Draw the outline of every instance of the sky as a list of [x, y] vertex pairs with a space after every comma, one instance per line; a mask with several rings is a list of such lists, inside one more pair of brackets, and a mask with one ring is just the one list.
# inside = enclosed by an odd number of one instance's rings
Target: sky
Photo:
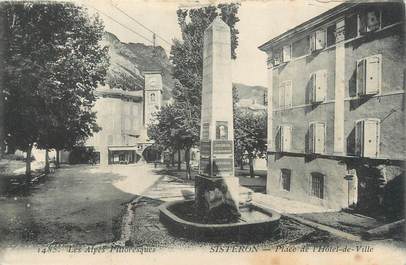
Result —
[[[260, 45], [293, 27], [341, 3], [335, 0], [292, 0], [288, 1], [266, 0], [264, 1], [243, 1], [240, 6], [238, 16], [240, 20], [236, 25], [239, 31], [239, 45], [237, 49], [237, 59], [233, 61], [232, 66], [233, 82], [254, 85], [266, 86], [267, 81], [266, 68], [266, 54], [258, 49]], [[184, 2], [165, 0], [158, 1], [150, 0], [77, 0], [88, 8], [90, 13], [98, 12], [105, 25], [105, 30], [114, 34], [123, 42], [143, 43], [151, 45], [152, 39], [152, 33], [118, 10], [119, 8], [158, 35], [157, 44], [162, 46], [169, 55], [170, 45], [158, 37], [170, 42], [175, 38], [180, 38], [181, 34], [177, 21], [176, 10], [180, 7], [195, 7], [209, 3], [202, 1], [194, 1]], [[117, 23], [117, 21], [131, 29], [130, 30]]]

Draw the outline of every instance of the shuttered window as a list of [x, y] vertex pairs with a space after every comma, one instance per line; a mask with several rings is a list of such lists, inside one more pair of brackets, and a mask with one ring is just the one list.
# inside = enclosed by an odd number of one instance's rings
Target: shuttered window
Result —
[[314, 122], [309, 124], [309, 149], [310, 153], [321, 154], [325, 153], [325, 124], [320, 122]]
[[277, 148], [279, 152], [288, 152], [291, 150], [292, 132], [292, 127], [287, 125], [282, 125], [278, 127], [277, 138]]
[[327, 89], [327, 71], [325, 70], [319, 70], [311, 75], [311, 89], [310, 94], [311, 92], [310, 98], [312, 103], [319, 103], [325, 101], [326, 97]]
[[356, 136], [356, 145], [355, 150], [356, 155], [363, 157], [368, 157], [375, 158], [379, 156], [380, 134], [380, 121], [377, 119], [363, 119], [365, 120], [360, 120], [356, 122], [355, 132]]
[[290, 108], [292, 105], [292, 81], [290, 80], [282, 82], [281, 81], [279, 88], [279, 107], [282, 108]]
[[359, 60], [357, 63], [357, 94], [361, 96], [379, 94], [381, 89], [381, 82], [382, 62], [381, 55], [375, 55]]
[[286, 45], [285, 47], [284, 45], [282, 52], [283, 62], [289, 62], [291, 60], [292, 46], [290, 45]]
[[310, 51], [312, 52], [320, 50], [325, 48], [326, 42], [326, 30], [322, 29], [316, 31], [310, 35]]

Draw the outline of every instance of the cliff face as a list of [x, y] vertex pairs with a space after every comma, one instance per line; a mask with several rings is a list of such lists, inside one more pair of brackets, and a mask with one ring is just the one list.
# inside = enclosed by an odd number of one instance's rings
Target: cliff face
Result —
[[139, 43], [122, 43], [113, 33], [105, 32], [103, 39], [103, 45], [109, 46], [110, 66], [107, 75], [106, 82], [112, 87], [128, 90], [142, 90], [144, 86], [144, 78], [142, 72], [146, 70], [162, 70], [162, 75], [164, 88], [163, 89], [163, 99], [167, 101], [170, 97], [171, 89], [173, 85], [173, 80], [171, 75], [172, 67], [166, 54], [163, 48], [159, 46], [157, 47], [149, 46]]

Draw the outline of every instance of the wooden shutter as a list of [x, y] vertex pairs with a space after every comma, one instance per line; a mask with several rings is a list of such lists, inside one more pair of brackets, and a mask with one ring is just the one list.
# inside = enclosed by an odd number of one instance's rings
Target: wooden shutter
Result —
[[355, 133], [355, 154], [358, 156], [363, 156], [363, 151], [362, 153], [363, 148], [364, 130], [364, 121], [362, 120], [356, 122]]
[[364, 145], [363, 156], [366, 157], [377, 157], [379, 153], [379, 142], [380, 134], [379, 132], [380, 128], [379, 124], [379, 120], [373, 119], [369, 119], [364, 121], [364, 140], [363, 147]]
[[360, 95], [364, 95], [365, 93], [365, 85], [366, 67], [366, 60], [364, 59], [362, 60], [360, 60], [357, 64], [357, 94]]
[[283, 46], [282, 53], [283, 58], [283, 62], [287, 62], [291, 60], [291, 45], [285, 45], [287, 46]]
[[280, 83], [279, 89], [278, 94], [279, 92], [279, 108], [284, 108], [285, 106], [285, 94], [284, 89], [285, 91], [285, 85], [283, 81], [282, 83]]
[[325, 45], [325, 42], [326, 32], [323, 28], [323, 30], [317, 30], [315, 33], [315, 50], [319, 50], [324, 49]]
[[281, 50], [279, 49], [278, 51], [277, 49], [273, 55], [273, 64], [276, 66], [280, 64], [282, 58], [281, 57]]
[[327, 71], [325, 70], [320, 70], [315, 73], [314, 83], [313, 88], [314, 89], [313, 94], [313, 102], [322, 102], [324, 101], [326, 97], [327, 83]]
[[316, 44], [315, 46], [316, 38], [315, 33], [312, 33], [310, 36], [309, 40], [310, 46], [309, 44], [310, 53], [314, 52], [316, 49]]
[[287, 81], [285, 82], [284, 91], [284, 100], [285, 104], [284, 104], [287, 108], [292, 106], [292, 81]]
[[324, 123], [319, 123], [319, 122], [314, 124], [314, 153], [323, 154], [325, 151], [325, 127]]
[[309, 99], [310, 103], [314, 103], [315, 93], [314, 95], [316, 84], [316, 80], [314, 79], [316, 79], [315, 75], [317, 74], [313, 73], [312, 73], [310, 77], [310, 82], [309, 95]]
[[278, 126], [277, 129], [275, 143], [276, 151], [277, 151], [281, 152], [282, 150], [282, 126]]
[[283, 137], [282, 146], [282, 151], [285, 152], [289, 152], [291, 149], [291, 136], [292, 130], [290, 126], [286, 126], [286, 125], [282, 127], [282, 139]]
[[315, 124], [314, 123], [310, 123], [309, 128], [309, 153], [314, 153], [314, 139], [315, 139], [314, 135], [315, 131], [314, 126]]
[[373, 56], [371, 57], [370, 57], [365, 60], [366, 67], [365, 86], [365, 94], [375, 94], [379, 93], [380, 89], [381, 64], [380, 56]]

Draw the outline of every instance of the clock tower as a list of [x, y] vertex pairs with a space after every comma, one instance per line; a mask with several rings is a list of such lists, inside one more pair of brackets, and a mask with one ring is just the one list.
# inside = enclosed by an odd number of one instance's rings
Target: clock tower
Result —
[[162, 78], [161, 71], [144, 71], [144, 78], [145, 82], [144, 87], [144, 116], [143, 123], [146, 127], [153, 122], [154, 113], [158, 111], [161, 107], [162, 97]]

